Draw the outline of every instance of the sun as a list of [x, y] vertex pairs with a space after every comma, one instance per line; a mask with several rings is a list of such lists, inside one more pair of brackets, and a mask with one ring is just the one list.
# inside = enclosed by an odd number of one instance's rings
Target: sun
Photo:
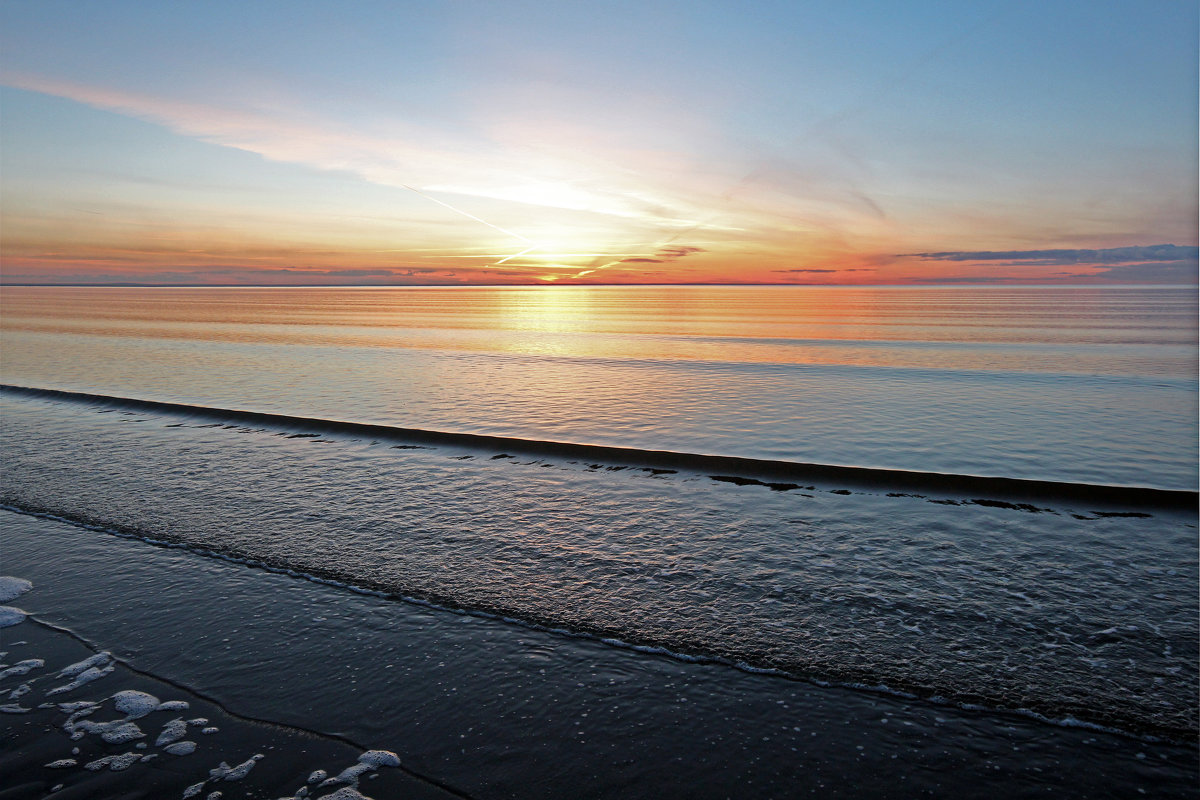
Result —
[[530, 235], [529, 244], [494, 262], [495, 266], [507, 264], [513, 266], [523, 266], [574, 270], [586, 268], [598, 259], [605, 259], [615, 255], [612, 251], [592, 245], [580, 244], [584, 238], [575, 231], [564, 229], [557, 229], [546, 233]]

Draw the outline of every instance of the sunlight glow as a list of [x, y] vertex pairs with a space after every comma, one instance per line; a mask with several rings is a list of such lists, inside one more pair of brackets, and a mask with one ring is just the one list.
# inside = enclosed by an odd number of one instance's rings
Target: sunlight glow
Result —
[[[1195, 11], [1180, 4], [1060, 9], [1064, 37], [1013, 36], [1028, 26], [987, 24], [971, 3], [927, 18], [918, 10], [896, 11], [897, 20], [923, 21], [897, 37], [887, 23], [860, 26], [875, 45], [843, 52], [837, 45], [854, 15], [809, 18], [804, 3], [774, 4], [759, 17], [736, 13], [713, 30], [744, 47], [713, 50], [674, 28], [623, 26], [616, 59], [588, 58], [597, 21], [571, 12], [526, 16], [484, 3], [515, 27], [494, 42], [490, 28], [467, 50], [458, 38], [474, 24], [444, 5], [446, 28], [415, 15], [403, 28], [430, 48], [392, 47], [383, 32], [405, 16], [360, 5], [342, 21], [364, 50], [341, 52], [327, 29], [300, 13], [293, 20], [311, 38], [273, 37], [266, 12], [250, 14], [245, 31], [202, 39], [190, 5], [144, 18], [118, 2], [60, 19], [47, 3], [3, 5], [0, 102], [6, 110], [1, 147], [4, 283], [287, 284], [499, 284], [557, 282], [821, 284], [1196, 282], [1195, 37]], [[1129, 32], [1127, 60], [1110, 59], [1095, 27]], [[516, 57], [499, 42], [527, 34], [540, 44]], [[721, 11], [721, 3], [687, 14], [689, 26]], [[248, 50], [237, 44], [245, 34], [263, 45]], [[1054, 91], [1030, 92], [1054, 75]], [[100, 28], [123, 47], [103, 46]]]

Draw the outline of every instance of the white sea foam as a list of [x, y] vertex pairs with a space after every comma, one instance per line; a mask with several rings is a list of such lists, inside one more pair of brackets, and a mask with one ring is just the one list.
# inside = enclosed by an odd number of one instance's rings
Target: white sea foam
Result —
[[115, 668], [115, 662], [110, 661], [103, 667], [90, 667], [84, 670], [74, 680], [67, 684], [50, 689], [46, 693], [47, 697], [66, 692], [72, 691], [86, 684], [104, 677], [112, 672]]
[[8, 576], [0, 577], [0, 602], [8, 602], [29, 591], [33, 588], [33, 583], [25, 579]]
[[320, 783], [320, 787], [332, 786], [339, 784], [348, 784], [353, 787], [357, 787], [359, 780], [363, 774], [374, 771], [381, 767], [399, 767], [401, 763], [399, 757], [392, 751], [372, 750], [363, 753], [357, 758], [357, 763], [345, 769], [337, 775], [324, 780]]
[[27, 674], [34, 669], [38, 669], [44, 667], [45, 663], [43, 659], [37, 658], [23, 660], [15, 664], [0, 671], [0, 680], [15, 676], [19, 676]]
[[19, 624], [24, 621], [28, 613], [20, 609], [9, 606], [0, 606], [0, 628], [10, 627]]
[[117, 693], [112, 696], [116, 710], [126, 714], [128, 719], [139, 719], [158, 709], [161, 702], [154, 696], [144, 692], [130, 690], [126, 690]]
[[162, 730], [156, 740], [155, 745], [160, 747], [174, 743], [184, 738], [187, 732], [187, 723], [181, 719], [177, 718], [164, 723]]
[[320, 800], [371, 800], [353, 787], [347, 786], [339, 789], [331, 794], [323, 796]]
[[230, 767], [226, 762], [220, 762], [219, 766], [210, 770], [210, 780], [238, 781], [246, 777], [260, 759], [264, 757], [261, 753], [255, 755], [234, 767]]
[[340, 783], [345, 784], [352, 784], [356, 785], [362, 774], [376, 768], [374, 766], [359, 763], [346, 768], [342, 772], [335, 776], [327, 779], [320, 784], [321, 787], [336, 785]]
[[73, 735], [77, 733], [98, 735], [106, 742], [112, 744], [123, 743], [146, 737], [136, 723], [123, 719], [114, 720], [105, 722], [96, 722], [85, 719], [78, 719], [76, 714], [64, 724], [64, 730]]
[[58, 677], [72, 677], [80, 674], [90, 668], [103, 666], [114, 660], [110, 652], [103, 651], [83, 660], [67, 666], [59, 671]]
[[401, 763], [400, 759], [394, 752], [379, 750], [371, 750], [360, 755], [358, 759], [359, 763], [371, 765], [376, 768], [381, 767], [400, 767]]
[[141, 759], [141, 754], [135, 751], [131, 751], [123, 754], [106, 756], [84, 765], [85, 769], [96, 771], [102, 770], [106, 767], [112, 771], [122, 771], [136, 763]]
[[68, 733], [72, 740], [77, 740], [82, 738], [86, 735], [86, 731], [78, 727], [80, 719], [89, 715], [97, 711], [99, 706], [82, 707], [71, 714], [63, 725], [63, 730]]
[[62, 703], [57, 704], [57, 709], [65, 713], [73, 714], [84, 709], [90, 709], [94, 711], [100, 707], [98, 703], [91, 701], [74, 701], [76, 702]]
[[121, 744], [145, 737], [145, 735], [135, 723], [131, 722], [118, 722], [116, 723], [109, 723], [109, 727], [100, 733], [102, 740], [110, 744]]
[[[59, 703], [44, 702], [38, 708], [57, 711], [69, 716], [62, 726], [73, 741], [93, 734], [110, 746], [137, 742], [132, 751], [106, 755], [80, 765], [80, 747], [72, 748], [71, 755], [42, 765], [55, 770], [78, 768], [93, 772], [108, 771], [118, 772], [159, 757], [160, 753], [146, 753], [145, 734], [136, 722], [154, 713], [187, 710], [188, 702], [180, 700], [162, 702], [155, 696], [143, 691], [126, 689], [118, 691], [99, 701], [83, 700]], [[400, 766], [399, 756], [389, 751], [373, 750], [361, 753], [355, 764], [342, 771], [336, 779], [326, 782], [344, 784], [340, 789], [323, 797], [351, 800], [365, 797], [354, 789], [360, 776], [386, 766]], [[100, 652], [62, 668], [55, 677], [73, 679], [46, 691], [48, 696], [76, 689], [113, 672], [118, 662], [110, 653]], [[202, 716], [188, 720], [177, 717], [164, 722], [154, 744], [173, 756], [191, 756], [197, 749], [197, 742], [184, 739], [190, 726], [201, 728], [200, 733], [215, 734], [219, 729]], [[245, 779], [263, 757], [261, 753], [233, 766], [223, 761], [203, 780], [188, 787], [182, 795], [186, 798], [198, 797], [214, 781], [239, 781]], [[0, 672], [0, 677], [20, 676], [45, 666], [44, 659], [26, 659]], [[109, 700], [120, 718], [108, 720], [89, 719], [105, 708]], [[33, 709], [10, 703], [0, 707], [0, 713], [30, 713]], [[9, 693], [12, 700], [32, 690], [31, 684], [22, 684]], [[309, 776], [309, 782], [326, 778], [327, 772], [318, 769]], [[210, 791], [206, 800], [216, 800], [223, 795], [221, 791]], [[309, 789], [306, 785], [294, 797], [308, 797]]]

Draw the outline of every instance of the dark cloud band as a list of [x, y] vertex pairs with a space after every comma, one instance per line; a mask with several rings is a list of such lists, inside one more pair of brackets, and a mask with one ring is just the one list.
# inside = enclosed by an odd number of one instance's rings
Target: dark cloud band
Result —
[[1029, 265], [1082, 265], [1086, 264], [1105, 265], [1128, 264], [1150, 262], [1171, 262], [1195, 260], [1200, 256], [1200, 248], [1193, 246], [1182, 246], [1170, 244], [1099, 249], [1056, 249], [1015, 251], [956, 251], [902, 254], [902, 257], [941, 261], [965, 262], [972, 261], [992, 261], [1017, 262]]

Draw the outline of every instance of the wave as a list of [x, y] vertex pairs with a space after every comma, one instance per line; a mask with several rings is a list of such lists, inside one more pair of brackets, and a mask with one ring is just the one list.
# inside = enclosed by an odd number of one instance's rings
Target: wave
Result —
[[131, 398], [61, 390], [0, 384], [0, 392], [35, 398], [65, 401], [124, 410], [153, 412], [223, 422], [263, 425], [319, 434], [324, 433], [359, 436], [417, 444], [497, 451], [539, 457], [551, 457], [643, 468], [707, 473], [714, 479], [737, 483], [759, 483], [776, 489], [793, 488], [786, 481], [818, 482], [883, 490], [905, 490], [1049, 502], [1085, 503], [1093, 506], [1195, 509], [1200, 499], [1196, 491], [1140, 486], [1093, 484], [995, 476], [930, 472], [788, 461], [554, 441], [461, 432], [441, 431]]
[[[600, 632], [571, 628], [482, 608], [465, 607], [448, 602], [392, 591], [382, 590], [256, 558], [238, 555], [48, 511], [0, 502], [0, 511], [51, 521], [171, 550], [180, 550], [196, 555], [309, 582], [391, 602], [400, 602], [431, 610], [490, 620], [563, 637], [595, 641], [611, 647], [693, 664], [719, 665], [750, 674], [803, 682], [822, 687], [846, 689], [987, 714], [1011, 715], [1059, 727], [1084, 729], [1121, 736], [1148, 743], [1186, 744], [1194, 734], [1194, 730], [1148, 723], [1134, 719], [1115, 719], [1097, 710], [1096, 721], [1078, 718], [1081, 708], [1069, 711], [1027, 707], [1019, 702], [1006, 703], [998, 698], [983, 698], [969, 691], [957, 698], [946, 692], [931, 692], [919, 686], [906, 686], [839, 678], [832, 675], [759, 665], [743, 659], [702, 652], [687, 652], [656, 644], [627, 640]], [[350, 740], [335, 734], [334, 738], [353, 744]], [[436, 783], [423, 775], [413, 772], [416, 777]]]

